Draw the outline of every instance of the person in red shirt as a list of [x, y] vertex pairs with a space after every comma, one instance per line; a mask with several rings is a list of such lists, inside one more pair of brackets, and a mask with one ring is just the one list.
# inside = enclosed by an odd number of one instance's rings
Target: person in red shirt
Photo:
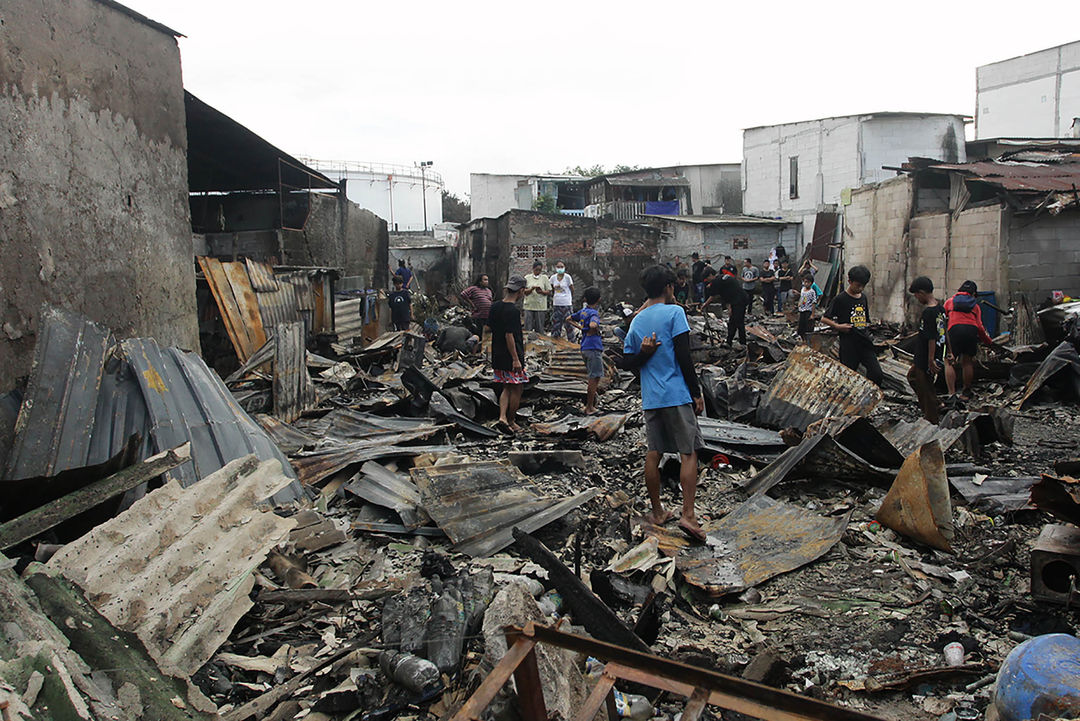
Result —
[[[962, 283], [957, 293], [945, 302], [944, 309], [947, 314], [947, 323], [946, 336], [948, 356], [946, 360], [945, 371], [946, 384], [951, 398], [966, 402], [970, 399], [974, 373], [974, 361], [980, 341], [987, 345], [993, 345], [992, 340], [982, 324], [981, 310], [977, 300], [977, 284], [968, 280]], [[956, 367], [957, 362], [961, 367], [963, 386], [962, 393], [957, 396], [956, 389], [957, 376]]]

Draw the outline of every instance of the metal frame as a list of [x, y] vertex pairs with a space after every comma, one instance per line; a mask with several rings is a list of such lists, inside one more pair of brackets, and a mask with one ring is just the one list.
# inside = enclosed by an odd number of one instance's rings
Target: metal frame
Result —
[[592, 656], [605, 662], [605, 669], [576, 717], [576, 721], [591, 721], [598, 711], [605, 705], [609, 721], [617, 719], [613, 690], [618, 680], [633, 682], [682, 696], [688, 699], [682, 715], [683, 721], [697, 721], [707, 705], [714, 705], [768, 721], [882, 721], [876, 717], [752, 682], [618, 646], [571, 634], [530, 622], [524, 628], [509, 626], [504, 629], [509, 650], [450, 721], [479, 721], [484, 710], [512, 674], [516, 683], [519, 705], [524, 721], [547, 721], [547, 716], [537, 664], [535, 646], [540, 642]]

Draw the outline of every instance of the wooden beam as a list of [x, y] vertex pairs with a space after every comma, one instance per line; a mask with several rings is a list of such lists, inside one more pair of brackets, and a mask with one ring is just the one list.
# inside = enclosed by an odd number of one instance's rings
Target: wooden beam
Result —
[[258, 593], [256, 600], [261, 603], [302, 604], [318, 602], [339, 603], [357, 600], [374, 600], [398, 592], [399, 588], [362, 589], [356, 590], [344, 589], [300, 588], [294, 589], [265, 590]]
[[565, 565], [546, 546], [526, 533], [515, 527], [513, 534], [517, 546], [523, 553], [548, 571], [549, 579], [559, 592], [575, 618], [594, 638], [643, 653], [650, 653], [649, 647], [625, 625], [613, 611], [600, 599]]
[[142, 484], [190, 460], [191, 456], [190, 442], [149, 458], [103, 479], [94, 482], [45, 505], [39, 507], [0, 525], [0, 550], [5, 550], [40, 535], [46, 531], [110, 499]]

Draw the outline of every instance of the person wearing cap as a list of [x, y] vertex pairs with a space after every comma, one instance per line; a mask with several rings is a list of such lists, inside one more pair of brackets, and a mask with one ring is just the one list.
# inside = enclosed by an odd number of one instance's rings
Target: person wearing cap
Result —
[[523, 307], [525, 318], [525, 330], [540, 333], [545, 332], [545, 319], [548, 303], [547, 298], [552, 294], [552, 288], [548, 277], [543, 271], [543, 263], [539, 260], [535, 260], [532, 266], [532, 273], [525, 277], [526, 285], [524, 291]]
[[919, 402], [924, 418], [931, 423], [937, 424], [940, 419], [941, 405], [934, 388], [935, 379], [943, 367], [946, 330], [946, 315], [943, 306], [934, 295], [934, 285], [929, 277], [919, 276], [911, 284], [908, 290], [923, 307], [918, 325], [918, 333], [912, 366], [908, 371], [907, 379]]
[[[566, 270], [565, 264], [559, 260], [556, 265], [556, 273], [550, 276], [549, 280], [552, 290], [552, 333], [553, 337], [560, 337], [563, 333], [565, 322], [572, 312], [573, 298], [573, 278]], [[568, 329], [566, 338], [570, 339], [570, 334]]]
[[[961, 285], [956, 294], [945, 302], [944, 309], [948, 316], [946, 331], [946, 345], [948, 353], [945, 369], [945, 378], [950, 398], [954, 401], [966, 402], [970, 400], [974, 374], [974, 361], [980, 341], [988, 346], [994, 344], [982, 323], [981, 310], [977, 300], [978, 289], [976, 283], [967, 279]], [[956, 389], [957, 376], [955, 366], [958, 362], [961, 368], [963, 386], [961, 394], [957, 394]]]
[[516, 415], [524, 384], [529, 381], [524, 366], [525, 357], [521, 316], [517, 303], [523, 296], [527, 281], [521, 276], [515, 275], [510, 277], [505, 286], [502, 299], [491, 305], [488, 321], [492, 336], [491, 353], [494, 381], [501, 386], [499, 401], [500, 412], [499, 425], [505, 432], [516, 433], [522, 429], [516, 424]]

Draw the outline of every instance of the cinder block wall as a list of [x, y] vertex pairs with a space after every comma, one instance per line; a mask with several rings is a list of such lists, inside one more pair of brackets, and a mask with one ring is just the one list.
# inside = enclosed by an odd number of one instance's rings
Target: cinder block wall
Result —
[[1030, 216], [1009, 216], [1005, 235], [1006, 256], [1009, 267], [1008, 286], [1011, 295], [1024, 294], [1032, 304], [1039, 304], [1054, 290], [1062, 290], [1074, 296], [1080, 294], [1080, 211], [1067, 211], [1057, 216], [1043, 215], [1034, 219]]
[[947, 275], [942, 293], [942, 298], [954, 292], [967, 279], [976, 282], [981, 291], [996, 291], [1001, 301], [1005, 303], [1005, 279], [1001, 251], [1001, 227], [1002, 209], [996, 205], [964, 210], [952, 223], [951, 242]]
[[871, 269], [872, 279], [867, 292], [870, 299], [871, 318], [880, 321], [903, 322], [905, 315], [905, 268], [907, 264], [905, 237], [911, 212], [912, 198], [912, 180], [905, 176], [856, 190], [852, 194], [852, 202], [845, 210], [843, 243], [845, 271], [856, 265], [864, 265]]
[[30, 369], [40, 306], [44, 301], [80, 312], [126, 336], [152, 336], [161, 342], [198, 350], [191, 223], [188, 202], [185, 114], [178, 47], [174, 37], [94, 0], [44, 0], [32, 3], [5, 3], [0, 48], [0, 244], [0, 392], [8, 390]]

